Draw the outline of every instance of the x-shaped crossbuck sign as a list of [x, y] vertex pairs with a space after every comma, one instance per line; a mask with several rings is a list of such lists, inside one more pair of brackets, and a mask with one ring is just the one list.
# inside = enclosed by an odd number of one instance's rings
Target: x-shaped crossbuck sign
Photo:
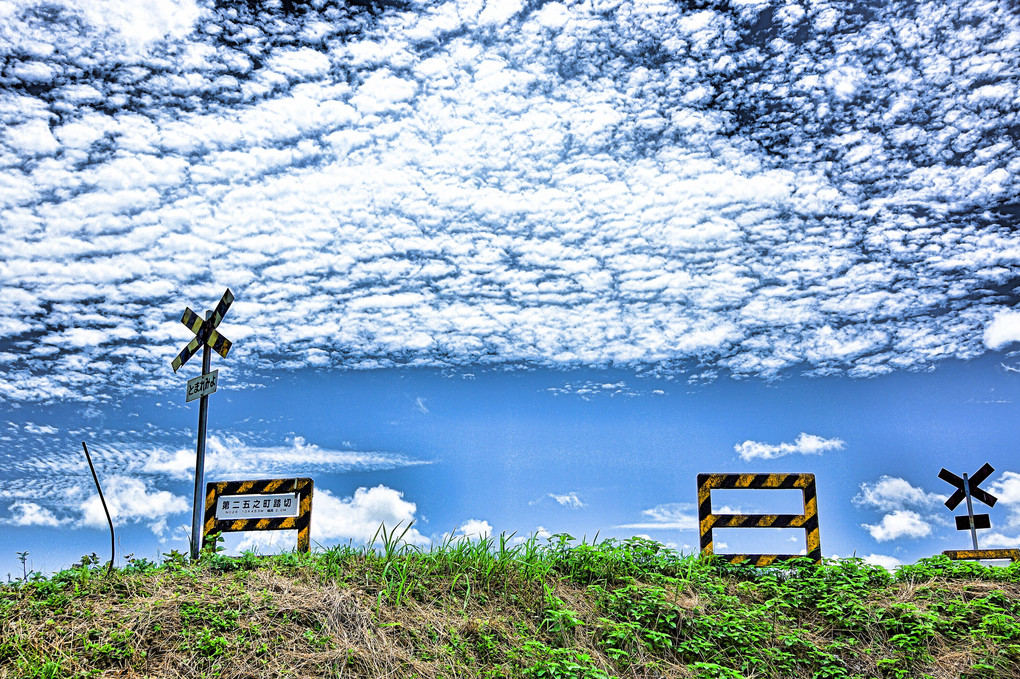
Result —
[[204, 320], [187, 306], [180, 321], [196, 335], [172, 362], [172, 367], [175, 374], [203, 345], [207, 345], [213, 350], [225, 358], [231, 347], [231, 342], [219, 333], [216, 328], [222, 320], [234, 299], [231, 291], [227, 288], [209, 319]]
[[[994, 468], [986, 462], [975, 474], [967, 479], [970, 495], [975, 499], [991, 507], [996, 503], [997, 498], [989, 493], [977, 487], [983, 481], [994, 472]], [[964, 479], [942, 468], [938, 477], [956, 487], [956, 491], [945, 501], [945, 505], [951, 510], [955, 509], [958, 504], [965, 499]]]

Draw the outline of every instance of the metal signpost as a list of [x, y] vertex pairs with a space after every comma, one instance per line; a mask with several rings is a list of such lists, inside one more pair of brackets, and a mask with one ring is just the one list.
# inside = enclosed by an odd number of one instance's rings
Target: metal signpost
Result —
[[976, 530], [990, 528], [989, 514], [974, 514], [972, 499], [976, 499], [993, 508], [998, 498], [977, 487], [995, 470], [986, 462], [971, 478], [965, 472], [961, 478], [943, 468], [939, 472], [939, 478], [956, 487], [956, 491], [944, 502], [948, 509], [953, 510], [965, 499], [967, 504], [967, 516], [955, 516], [957, 530], [970, 530], [974, 551], [979, 549]]
[[[820, 563], [821, 557], [815, 478], [813, 474], [701, 474], [697, 475], [700, 533], [700, 545], [703, 554], [714, 554], [713, 535], [713, 528], [804, 528], [806, 536], [806, 557]], [[717, 514], [712, 512], [711, 489], [802, 489], [805, 513], [772, 515], [756, 514]], [[720, 554], [719, 557], [732, 563], [747, 563], [758, 566], [767, 566], [776, 561], [783, 561], [802, 557], [794, 554]]]
[[234, 299], [231, 291], [227, 289], [214, 310], [207, 313], [204, 321], [187, 306], [180, 321], [196, 335], [172, 362], [172, 368], [175, 373], [202, 347], [202, 371], [200, 376], [188, 382], [186, 403], [200, 397], [199, 417], [191, 541], [191, 556], [193, 560], [198, 558], [202, 533], [201, 512], [202, 489], [204, 477], [205, 444], [208, 410], [208, 395], [216, 390], [218, 371], [210, 373], [211, 350], [215, 350], [218, 354], [225, 358], [232, 344], [216, 330]]
[[943, 468], [939, 472], [938, 477], [954, 486], [956, 490], [944, 503], [952, 511], [965, 499], [967, 504], [967, 516], [955, 516], [956, 530], [969, 530], [972, 538], [973, 550], [946, 550], [942, 553], [952, 559], [1009, 559], [1020, 562], [1020, 549], [989, 549], [981, 550], [978, 545], [977, 530], [991, 528], [989, 514], [974, 514], [972, 498], [992, 507], [996, 504], [997, 497], [977, 487], [995, 471], [990, 464], [986, 463], [970, 477], [965, 473], [960, 477]]
[[309, 478], [289, 478], [209, 483], [206, 487], [204, 526], [202, 532], [202, 546], [206, 545], [209, 535], [216, 532], [280, 530], [297, 530], [297, 551], [310, 552], [310, 528], [313, 488], [313, 480]]

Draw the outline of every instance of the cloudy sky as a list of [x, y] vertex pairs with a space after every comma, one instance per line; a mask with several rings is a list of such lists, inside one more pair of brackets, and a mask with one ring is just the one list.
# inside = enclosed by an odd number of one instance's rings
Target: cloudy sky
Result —
[[[818, 475], [823, 553], [895, 563], [970, 544], [940, 501], [953, 489], [936, 478], [940, 466], [971, 474], [986, 460], [997, 469], [984, 486], [1000, 495], [982, 545], [1017, 546], [1020, 529], [1020, 473], [1011, 426], [1017, 419], [1018, 278], [1020, 15], [1007, 0], [637, 2], [182, 0], [0, 1], [0, 532], [0, 572], [21, 570], [13, 552], [28, 550], [35, 568], [53, 570], [105, 545], [104, 520], [79, 443], [88, 440], [113, 503], [123, 550], [150, 558], [187, 542], [197, 404], [184, 404], [184, 381], [200, 371], [197, 358], [175, 375], [169, 363], [192, 335], [179, 321], [185, 306], [210, 310], [228, 286], [237, 298], [219, 329], [233, 342], [210, 406], [209, 480], [309, 474], [317, 483], [312, 539], [323, 544], [370, 539], [380, 522], [416, 521], [409, 538], [423, 544], [453, 531], [647, 535], [689, 551], [696, 544], [695, 474], [710, 471], [805, 471]], [[721, 540], [736, 552], [757, 541], [803, 548], [803, 537], [734, 531]], [[722, 503], [744, 511], [773, 511], [773, 497], [722, 494]]]

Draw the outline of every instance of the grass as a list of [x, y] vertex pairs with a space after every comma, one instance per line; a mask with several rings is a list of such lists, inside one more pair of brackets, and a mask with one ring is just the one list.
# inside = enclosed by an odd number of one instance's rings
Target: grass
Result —
[[514, 677], [544, 679], [601, 679], [609, 677], [791, 678], [926, 677], [951, 679], [1020, 676], [1020, 564], [997, 568], [933, 557], [891, 573], [853, 558], [816, 564], [803, 560], [767, 570], [679, 554], [645, 539], [589, 543], [561, 534], [541, 543], [535, 538], [514, 544], [505, 536], [483, 540], [451, 540], [424, 551], [401, 542], [398, 531], [383, 532], [376, 548], [336, 547], [312, 554], [225, 557], [210, 550], [196, 563], [173, 551], [159, 564], [136, 558], [109, 574], [94, 555], [49, 579], [30, 573], [0, 587], [0, 677]]

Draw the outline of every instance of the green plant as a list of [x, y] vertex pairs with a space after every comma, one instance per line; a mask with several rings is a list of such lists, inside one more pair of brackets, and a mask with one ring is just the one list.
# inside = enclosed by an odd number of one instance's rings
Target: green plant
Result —
[[523, 670], [524, 677], [533, 677], [537, 679], [608, 679], [609, 675], [594, 665], [590, 655], [572, 649], [562, 648], [551, 648], [540, 642], [534, 640], [530, 640], [524, 643], [524, 653], [534, 659], [534, 663]]
[[738, 672], [715, 663], [709, 662], [697, 662], [687, 666], [698, 674], [694, 675], [700, 679], [743, 679], [743, 676]]
[[575, 612], [567, 608], [564, 601], [555, 595], [552, 589], [546, 588], [544, 599], [545, 605], [542, 612], [543, 616], [539, 626], [539, 630], [549, 632], [558, 642], [565, 643], [568, 635], [574, 628], [583, 624]]
[[215, 635], [208, 629], [202, 629], [198, 633], [191, 647], [200, 655], [206, 657], [214, 657], [224, 655], [227, 651], [229, 645], [225, 637], [221, 636]]
[[22, 582], [27, 582], [28, 578], [28, 574], [26, 564], [27, 558], [29, 555], [29, 551], [22, 551], [20, 552], [16, 552], [18, 559], [21, 564], [23, 571]]

